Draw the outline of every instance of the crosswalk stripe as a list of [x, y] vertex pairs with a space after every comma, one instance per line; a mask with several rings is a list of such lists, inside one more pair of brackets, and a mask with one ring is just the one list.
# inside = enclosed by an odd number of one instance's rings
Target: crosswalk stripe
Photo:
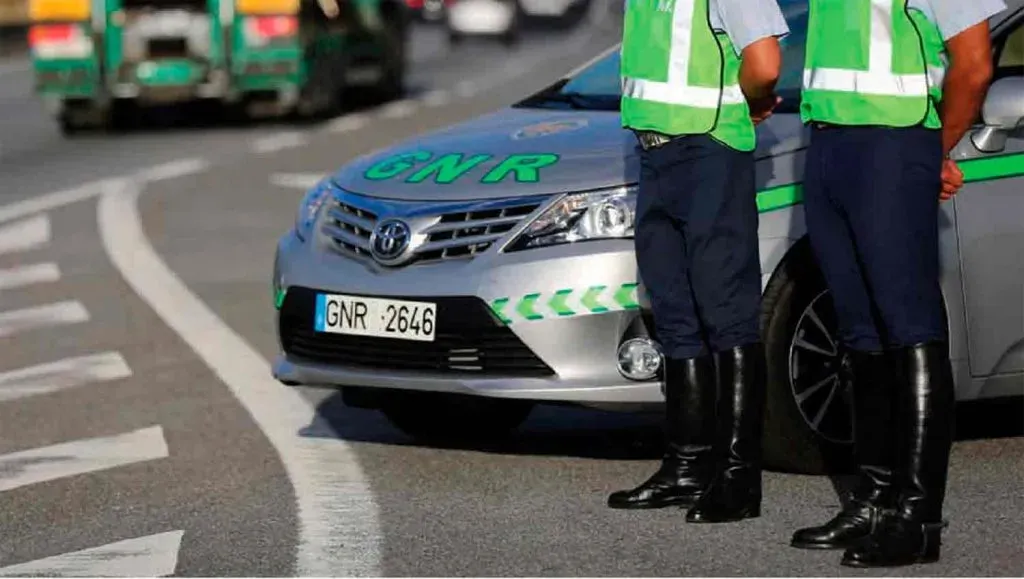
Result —
[[0, 568], [0, 576], [9, 577], [38, 575], [54, 577], [162, 577], [172, 575], [177, 565], [178, 556], [184, 531], [177, 530], [122, 541]]
[[47, 283], [54, 282], [60, 279], [60, 270], [56, 264], [47, 262], [4, 269], [0, 269], [0, 290], [6, 290], [39, 283]]
[[0, 492], [24, 486], [141, 462], [165, 458], [170, 454], [160, 425], [112, 436], [78, 440], [0, 456]]
[[84, 322], [89, 320], [89, 314], [80, 302], [72, 300], [62, 302], [16, 310], [0, 312], [0, 337], [8, 336], [18, 332], [50, 327]]
[[32, 396], [50, 393], [91, 383], [105, 382], [128, 377], [133, 374], [121, 354], [117, 352], [102, 353], [75, 357], [0, 373], [0, 402]]
[[9, 253], [29, 250], [43, 245], [49, 242], [51, 237], [51, 227], [49, 217], [44, 214], [18, 221], [0, 228], [0, 253]]

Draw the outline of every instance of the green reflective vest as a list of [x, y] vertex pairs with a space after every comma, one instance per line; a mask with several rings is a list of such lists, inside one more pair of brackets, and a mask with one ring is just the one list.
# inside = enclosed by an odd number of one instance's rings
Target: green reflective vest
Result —
[[709, 0], [627, 0], [621, 51], [622, 96], [621, 105], [622, 125], [631, 129], [656, 131], [667, 135], [708, 134], [736, 150], [749, 151], [755, 148], [756, 138], [747, 103], [738, 82], [740, 61], [728, 36], [712, 29], [709, 17]]
[[935, 107], [942, 97], [942, 84], [946, 68], [944, 43], [937, 26], [918, 10], [909, 8], [906, 0], [811, 0], [802, 94], [801, 115], [805, 122], [816, 121], [842, 125], [875, 125], [901, 127], [921, 124], [932, 129], [942, 125]]

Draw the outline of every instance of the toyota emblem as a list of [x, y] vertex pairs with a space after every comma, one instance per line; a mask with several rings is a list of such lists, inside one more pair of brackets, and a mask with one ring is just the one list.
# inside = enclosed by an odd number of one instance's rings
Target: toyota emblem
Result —
[[393, 265], [403, 260], [411, 241], [411, 230], [405, 222], [395, 219], [387, 219], [378, 223], [371, 234], [369, 241], [369, 246], [372, 256], [379, 262], [386, 265]]

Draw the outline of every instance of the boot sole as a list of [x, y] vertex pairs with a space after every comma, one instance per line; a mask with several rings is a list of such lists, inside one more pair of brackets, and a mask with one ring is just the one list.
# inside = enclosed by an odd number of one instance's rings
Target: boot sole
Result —
[[697, 498], [687, 499], [679, 499], [655, 502], [627, 503], [608, 503], [607, 507], [618, 510], [644, 510], [665, 508], [672, 507], [687, 507], [691, 506], [696, 502]]
[[747, 519], [760, 518], [760, 508], [743, 512], [739, 514], [727, 517], [718, 517], [708, 518], [704, 516], [692, 517], [688, 515], [686, 519], [688, 523], [702, 524], [722, 523], [739, 522]]
[[869, 563], [856, 560], [851, 560], [843, 559], [840, 563], [842, 566], [854, 568], [889, 568], [938, 563], [939, 557], [934, 557], [917, 557], [913, 559], [889, 562]]
[[790, 546], [795, 548], [807, 550], [834, 550], [847, 549], [858, 544], [854, 541], [842, 543], [823, 543], [803, 542], [791, 541]]

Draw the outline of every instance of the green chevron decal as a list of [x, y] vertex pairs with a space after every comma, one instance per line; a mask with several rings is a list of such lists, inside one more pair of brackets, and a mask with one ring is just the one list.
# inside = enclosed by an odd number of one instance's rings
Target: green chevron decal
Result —
[[491, 309], [500, 320], [506, 324], [518, 322], [543, 320], [604, 313], [614, 311], [634, 310], [640, 307], [637, 294], [638, 283], [630, 282], [616, 286], [596, 285], [579, 289], [562, 289], [545, 293], [535, 292], [516, 298], [502, 297], [491, 302]]
[[539, 293], [535, 293], [523, 297], [514, 310], [524, 318], [528, 320], [536, 320], [543, 319], [544, 316], [534, 311], [534, 306], [540, 295]]
[[[970, 183], [1024, 176], [1024, 152], [1008, 154], [958, 161], [958, 165], [964, 173], [964, 183]], [[801, 203], [803, 199], [803, 187], [799, 182], [767, 188], [758, 192], [757, 199], [758, 210], [763, 213], [788, 207]]]
[[615, 302], [624, 309], [635, 309], [639, 308], [639, 304], [636, 298], [636, 289], [639, 285], [636, 283], [627, 283], [629, 284], [624, 284], [617, 290], [613, 296]]
[[513, 320], [506, 316], [503, 310], [508, 306], [510, 299], [508, 298], [499, 298], [501, 299], [494, 300], [491, 305], [492, 310], [501, 321], [506, 324], [512, 323]]
[[276, 309], [280, 309], [285, 299], [287, 292], [287, 288], [282, 288], [277, 290], [276, 291], [274, 297], [274, 304]]
[[573, 292], [570, 288], [556, 291], [554, 295], [547, 304], [558, 316], [568, 316], [575, 315], [575, 311], [570, 308], [566, 303], [567, 297]]

